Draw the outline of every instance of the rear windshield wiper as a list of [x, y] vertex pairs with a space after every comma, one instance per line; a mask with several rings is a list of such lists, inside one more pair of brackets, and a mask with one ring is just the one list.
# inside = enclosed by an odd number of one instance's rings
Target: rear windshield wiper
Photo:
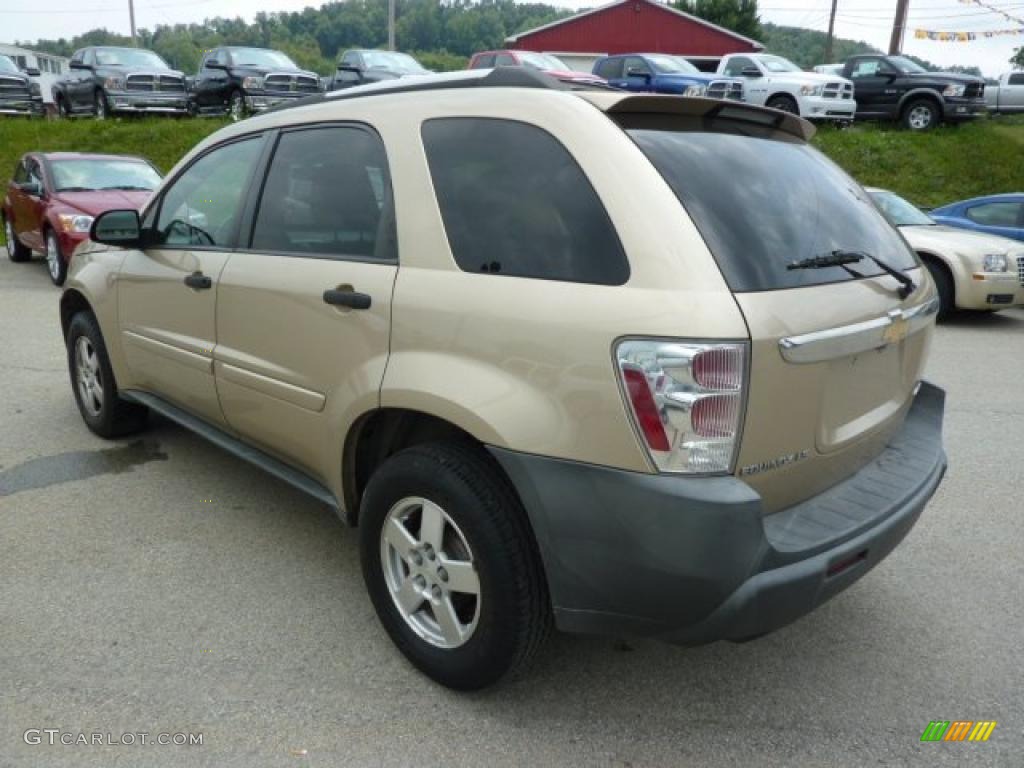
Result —
[[916, 285], [910, 277], [890, 265], [881, 259], [871, 254], [857, 251], [846, 251], [837, 249], [826, 254], [812, 257], [792, 262], [787, 265], [787, 270], [828, 268], [836, 266], [845, 267], [850, 264], [857, 263], [866, 258], [875, 263], [882, 271], [896, 279], [902, 285], [898, 293], [901, 298], [905, 299], [916, 289]]

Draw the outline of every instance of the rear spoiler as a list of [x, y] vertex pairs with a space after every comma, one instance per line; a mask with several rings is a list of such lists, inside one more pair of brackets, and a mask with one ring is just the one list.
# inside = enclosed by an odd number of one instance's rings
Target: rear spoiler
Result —
[[581, 90], [577, 95], [591, 102], [610, 116], [669, 114], [703, 119], [711, 129], [714, 122], [720, 120], [734, 124], [738, 123], [772, 132], [777, 131], [806, 142], [814, 136], [816, 129], [810, 122], [799, 117], [782, 111], [747, 104], [715, 99], [685, 97], [669, 95], [625, 95]]

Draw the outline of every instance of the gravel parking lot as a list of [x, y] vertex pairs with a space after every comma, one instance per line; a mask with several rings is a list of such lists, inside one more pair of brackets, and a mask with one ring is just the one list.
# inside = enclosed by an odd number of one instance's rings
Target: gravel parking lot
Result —
[[[754, 643], [683, 649], [655, 643], [556, 635], [528, 676], [476, 695], [453, 694], [429, 682], [407, 664], [385, 635], [362, 588], [355, 534], [317, 503], [162, 419], [140, 438], [107, 444], [88, 432], [73, 405], [58, 321], [57, 296], [40, 261], [19, 265], [0, 260], [0, 648], [0, 766], [114, 766], [561, 765], [624, 766], [1020, 765], [1024, 742], [1024, 598], [1024, 312], [959, 317], [937, 331], [928, 376], [948, 390], [945, 440], [951, 466], [943, 486], [905, 543], [857, 585], [800, 622]], [[25, 744], [26, 729], [57, 729], [66, 734], [202, 733], [202, 746], [100, 745]], [[989, 743], [921, 743], [918, 738], [930, 720], [998, 720]]]

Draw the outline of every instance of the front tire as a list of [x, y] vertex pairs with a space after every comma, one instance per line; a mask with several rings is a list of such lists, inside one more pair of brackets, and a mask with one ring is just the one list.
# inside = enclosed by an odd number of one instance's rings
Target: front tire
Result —
[[31, 249], [22, 244], [17, 238], [14, 232], [12, 225], [5, 215], [3, 218], [5, 242], [7, 252], [9, 260], [13, 262], [25, 262], [31, 259]]
[[231, 93], [228, 102], [228, 114], [232, 121], [238, 121], [246, 117], [246, 108], [244, 96], [240, 90], [236, 90]]
[[800, 114], [799, 106], [796, 100], [789, 96], [783, 95], [773, 97], [766, 102], [766, 107], [775, 109], [799, 116]]
[[140, 405], [123, 400], [119, 396], [104, 341], [95, 317], [91, 312], [80, 312], [71, 319], [66, 340], [69, 369], [74, 396], [83, 419], [90, 430], [101, 437], [110, 439], [140, 431], [145, 425], [148, 409]]
[[59, 240], [53, 230], [47, 230], [45, 238], [45, 242], [46, 248], [45, 253], [48, 271], [52, 282], [59, 287], [63, 285], [67, 276], [68, 262], [64, 257], [60, 248]]
[[94, 115], [97, 120], [105, 120], [109, 115], [109, 104], [105, 94], [102, 90], [96, 90], [94, 98]]
[[955, 300], [955, 288], [951, 277], [946, 268], [930, 259], [923, 260], [936, 286], [940, 304], [936, 320], [943, 321], [947, 319], [956, 311]]
[[62, 96], [58, 96], [56, 100], [56, 110], [58, 119], [66, 119], [71, 117], [71, 113], [66, 98]]
[[924, 131], [932, 129], [939, 124], [941, 117], [937, 106], [931, 99], [919, 99], [912, 102], [904, 109], [902, 121], [904, 126], [910, 131]]
[[415, 446], [392, 456], [371, 476], [363, 498], [359, 523], [362, 568], [367, 589], [382, 624], [400, 651], [423, 673], [442, 685], [459, 690], [479, 690], [524, 667], [550, 631], [551, 615], [544, 574], [525, 513], [512, 487], [491, 457], [475, 446], [447, 442]]

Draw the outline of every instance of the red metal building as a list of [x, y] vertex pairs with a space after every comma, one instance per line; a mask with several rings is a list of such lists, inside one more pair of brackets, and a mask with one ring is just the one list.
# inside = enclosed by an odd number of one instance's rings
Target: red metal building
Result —
[[565, 52], [618, 54], [635, 52], [662, 53], [699, 57], [716, 57], [731, 53], [763, 51], [763, 44], [653, 0], [617, 0], [609, 4], [506, 38], [510, 47], [541, 52]]

